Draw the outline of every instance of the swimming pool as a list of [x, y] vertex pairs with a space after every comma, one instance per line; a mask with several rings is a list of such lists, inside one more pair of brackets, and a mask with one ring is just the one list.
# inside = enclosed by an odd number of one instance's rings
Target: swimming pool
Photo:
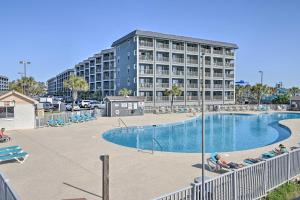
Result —
[[[251, 149], [260, 147], [275, 143], [290, 137], [290, 133], [289, 129], [279, 124], [278, 121], [288, 119], [300, 118], [300, 113], [265, 113], [256, 115], [238, 114], [212, 114], [206, 115], [205, 141], [206, 152], [227, 152]], [[173, 123], [154, 126], [133, 127], [125, 128], [118, 128], [110, 130], [103, 134], [103, 138], [113, 143], [129, 147], [145, 150], [152, 150], [153, 147], [155, 151], [175, 152], [194, 153], [201, 152], [201, 118], [198, 117], [178, 123]]]

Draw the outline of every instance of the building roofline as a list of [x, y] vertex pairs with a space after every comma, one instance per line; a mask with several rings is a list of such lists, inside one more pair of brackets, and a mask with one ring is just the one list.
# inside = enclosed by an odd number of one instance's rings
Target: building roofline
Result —
[[7, 76], [1, 75], [0, 76], [2, 78], [9, 79]]
[[21, 97], [22, 98], [23, 98], [31, 102], [33, 103], [31, 104], [39, 104], [37, 103], [39, 102], [34, 99], [18, 92], [13, 90], [8, 92], [7, 92], [1, 95], [0, 93], [0, 100], [5, 98], [6, 97], [14, 94]]
[[131, 38], [137, 35], [140, 36], [153, 37], [165, 39], [169, 39], [181, 41], [187, 41], [193, 43], [198, 43], [211, 45], [215, 46], [228, 47], [236, 49], [239, 47], [236, 44], [232, 43], [223, 42], [211, 40], [202, 39], [190, 37], [182, 36], [175, 35], [162, 33], [149, 31], [137, 30], [135, 30], [117, 40], [112, 43], [112, 47], [114, 47], [130, 38]]

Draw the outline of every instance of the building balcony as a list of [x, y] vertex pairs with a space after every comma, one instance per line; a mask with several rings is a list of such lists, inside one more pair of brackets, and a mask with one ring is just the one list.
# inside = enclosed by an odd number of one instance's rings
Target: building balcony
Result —
[[187, 60], [187, 64], [196, 64], [197, 65], [198, 64], [198, 60], [188, 59]]
[[139, 87], [141, 88], [152, 89], [153, 87], [153, 83], [139, 83]]
[[169, 70], [157, 70], [156, 73], [158, 75], [163, 75], [168, 76], [169, 74]]
[[205, 65], [211, 65], [211, 62], [209, 61], [205, 61]]
[[140, 55], [139, 58], [141, 61], [148, 61], [152, 62], [153, 60], [153, 56], [151, 55]]
[[234, 100], [234, 96], [224, 96], [224, 100], [229, 101], [233, 101]]
[[[206, 82], [205, 87], [206, 89], [210, 89], [211, 88], [211, 84], [209, 83], [208, 85]], [[202, 88], [202, 85], [199, 86]]]
[[222, 78], [223, 77], [223, 73], [215, 73], [214, 72], [213, 77]]
[[179, 58], [173, 57], [172, 60], [173, 63], [184, 63], [184, 58]]
[[198, 88], [198, 84], [196, 83], [189, 83], [191, 84], [187, 84], [187, 88], [191, 89], [195, 89]]
[[198, 47], [187, 46], [187, 51], [192, 52], [198, 52]]
[[156, 83], [156, 87], [159, 88], [169, 88], [169, 83]]
[[207, 53], [210, 54], [211, 53], [211, 49], [201, 48], [201, 52], [203, 53]]
[[228, 67], [234, 67], [234, 63], [225, 63], [225, 66]]
[[222, 96], [220, 95], [214, 95], [213, 98], [213, 100], [218, 100], [218, 101], [222, 100]]
[[187, 97], [187, 101], [197, 101], [198, 100], [198, 96], [187, 96], [186, 99]]
[[223, 62], [221, 62], [215, 61], [214, 64], [216, 66], [223, 66]]
[[229, 51], [225, 51], [225, 55], [230, 56], [234, 56], [234, 52]]
[[144, 70], [139, 70], [139, 74], [144, 75], [153, 75], [153, 70], [151, 69], [142, 69]]
[[211, 77], [211, 73], [209, 72], [205, 72], [205, 77], [210, 78]]
[[234, 78], [234, 74], [225, 74], [225, 77], [228, 78]]
[[162, 62], [169, 62], [169, 57], [157, 57], [157, 60], [155, 61]]
[[153, 42], [142, 40], [140, 40], [139, 43], [140, 47], [153, 47]]
[[174, 101], [184, 101], [184, 96], [176, 96], [175, 98], [174, 96]]
[[225, 85], [225, 89], [234, 89], [234, 85], [230, 85], [232, 84], [228, 85]]
[[214, 84], [214, 89], [222, 89], [223, 87], [223, 85], [221, 84]]
[[184, 88], [184, 83], [173, 83], [173, 85], [175, 85], [181, 88]]
[[168, 50], [169, 48], [169, 44], [160, 43], [156, 43], [156, 47], [159, 49]]
[[187, 71], [187, 76], [198, 77], [198, 71]]
[[169, 102], [170, 101], [170, 97], [168, 96], [157, 96], [156, 99], [157, 102]]
[[176, 76], [184, 76], [184, 71], [173, 71], [172, 74]]
[[184, 50], [184, 46], [182, 45], [172, 45], [172, 50], [183, 51]]
[[145, 100], [145, 102], [152, 102], [153, 100], [153, 96], [144, 96]]
[[213, 54], [215, 54], [222, 55], [223, 53], [223, 51], [221, 50], [213, 50]]

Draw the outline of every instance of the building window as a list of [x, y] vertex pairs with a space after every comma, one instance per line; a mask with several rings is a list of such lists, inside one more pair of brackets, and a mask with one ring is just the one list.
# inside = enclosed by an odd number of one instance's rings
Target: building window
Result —
[[136, 55], [136, 50], [134, 50], [134, 55]]
[[134, 83], [136, 83], [136, 78], [134, 78]]
[[0, 107], [0, 118], [14, 118], [14, 107]]
[[134, 64], [134, 69], [136, 69], [136, 64]]
[[130, 52], [128, 52], [128, 61], [130, 58]]

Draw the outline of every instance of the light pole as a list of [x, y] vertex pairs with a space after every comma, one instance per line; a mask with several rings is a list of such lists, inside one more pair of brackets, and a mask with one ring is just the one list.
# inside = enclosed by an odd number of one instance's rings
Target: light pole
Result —
[[27, 64], [31, 64], [31, 62], [24, 60], [21, 61], [19, 61], [19, 64], [23, 64], [24, 68], [24, 77], [26, 78], [27, 73], [26, 75], [27, 68], [26, 70]]
[[258, 104], [260, 105], [261, 101], [262, 93], [261, 89], [262, 91], [263, 81], [263, 71], [259, 71], [259, 73], [261, 77], [261, 88], [259, 94], [259, 100]]
[[201, 199], [204, 200], [205, 198], [205, 162], [205, 54], [203, 53], [201, 54], [202, 62], [202, 192]]

